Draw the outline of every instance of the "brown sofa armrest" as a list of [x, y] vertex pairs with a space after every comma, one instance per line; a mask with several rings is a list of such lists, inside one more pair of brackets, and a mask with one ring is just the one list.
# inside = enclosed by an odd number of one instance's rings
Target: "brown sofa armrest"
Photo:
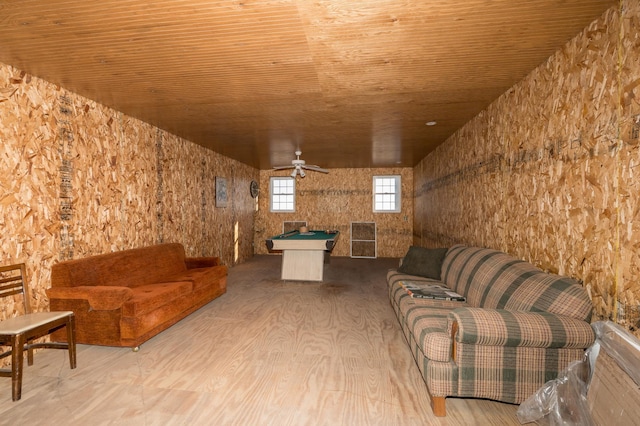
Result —
[[114, 310], [120, 308], [124, 302], [128, 300], [133, 296], [133, 290], [127, 287], [111, 286], [79, 286], [77, 287], [70, 287], [50, 288], [46, 290], [47, 296], [51, 299], [63, 300], [76, 299], [82, 299], [87, 300], [92, 310]]
[[220, 258], [216, 257], [185, 257], [185, 262], [187, 269], [203, 268], [215, 266], [222, 265]]

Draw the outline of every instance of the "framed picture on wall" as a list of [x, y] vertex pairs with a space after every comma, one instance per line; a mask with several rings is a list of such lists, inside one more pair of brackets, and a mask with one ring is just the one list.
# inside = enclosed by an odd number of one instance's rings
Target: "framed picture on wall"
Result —
[[216, 202], [216, 207], [226, 207], [228, 198], [227, 191], [227, 182], [226, 178], [220, 177], [215, 178]]

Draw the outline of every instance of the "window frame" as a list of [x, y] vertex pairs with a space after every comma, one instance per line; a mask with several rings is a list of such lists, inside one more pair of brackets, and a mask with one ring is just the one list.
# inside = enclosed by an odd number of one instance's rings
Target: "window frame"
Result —
[[[270, 196], [269, 198], [270, 212], [277, 213], [290, 213], [295, 212], [296, 204], [296, 190], [295, 179], [291, 177], [283, 176], [271, 176], [270, 179]], [[274, 195], [290, 195], [292, 198], [292, 209], [279, 209], [275, 208], [274, 203]], [[292, 193], [276, 194], [274, 193], [274, 181], [288, 181], [292, 182]]]
[[[374, 213], [401, 213], [402, 209], [401, 202], [401, 175], [374, 175], [372, 181], [372, 191], [373, 195], [372, 206]], [[378, 195], [388, 195], [390, 194], [394, 195], [394, 199], [395, 209], [377, 209], [377, 199]], [[377, 181], [380, 179], [394, 179], [394, 188], [395, 192], [390, 193], [384, 192], [377, 192]]]

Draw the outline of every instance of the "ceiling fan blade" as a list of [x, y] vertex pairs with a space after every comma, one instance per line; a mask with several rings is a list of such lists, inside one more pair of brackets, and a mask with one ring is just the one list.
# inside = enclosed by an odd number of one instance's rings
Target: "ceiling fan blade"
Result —
[[306, 169], [315, 171], [323, 173], [329, 173], [329, 170], [325, 169], [315, 165], [303, 165], [305, 166], [301, 166]]
[[292, 172], [292, 177], [295, 177], [297, 173], [300, 173], [301, 177], [305, 176], [303, 169], [323, 173], [329, 173], [329, 170], [320, 167], [316, 165], [309, 165], [305, 164], [305, 161], [300, 159], [301, 151], [295, 151], [296, 159], [292, 160], [292, 165], [282, 166], [276, 166], [272, 168], [274, 170], [295, 169], [293, 173]]

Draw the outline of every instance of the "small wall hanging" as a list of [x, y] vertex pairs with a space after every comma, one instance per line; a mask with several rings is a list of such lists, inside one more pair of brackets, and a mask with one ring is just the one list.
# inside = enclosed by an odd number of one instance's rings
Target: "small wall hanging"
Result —
[[220, 177], [215, 177], [216, 201], [216, 207], [226, 207], [228, 198], [227, 193], [227, 183], [226, 178]]

